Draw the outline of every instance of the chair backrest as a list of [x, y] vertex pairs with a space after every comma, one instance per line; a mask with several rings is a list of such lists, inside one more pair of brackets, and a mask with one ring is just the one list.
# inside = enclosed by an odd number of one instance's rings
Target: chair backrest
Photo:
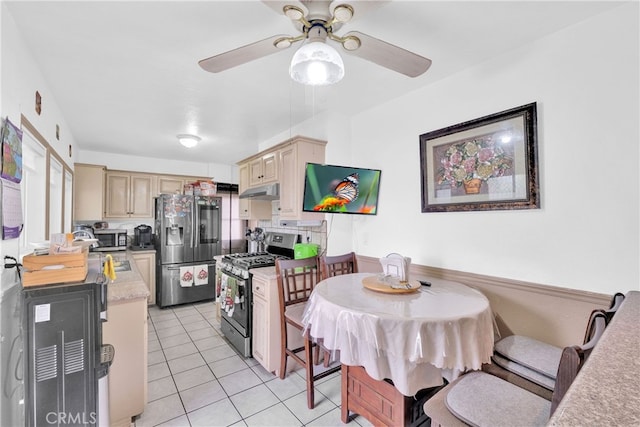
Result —
[[334, 256], [322, 256], [320, 260], [322, 279], [344, 274], [358, 273], [357, 259], [354, 251], [346, 254]]
[[605, 310], [605, 313], [607, 317], [608, 323], [612, 319], [614, 315], [619, 308], [623, 301], [624, 301], [625, 295], [619, 292], [613, 295], [609, 309]]
[[307, 258], [288, 260], [277, 259], [275, 265], [278, 285], [280, 292], [280, 300], [283, 307], [302, 302], [307, 301], [316, 284], [320, 281], [319, 266], [319, 261], [317, 256]]
[[[605, 314], [607, 326], [613, 318], [615, 314], [624, 300], [625, 295], [621, 293], [616, 293], [612, 298], [609, 308], [605, 310], [599, 309], [592, 311], [591, 315], [593, 316], [593, 313], [600, 312]], [[589, 325], [588, 323], [583, 343], [587, 344], [586, 343], [592, 338], [594, 332], [590, 317]]]
[[594, 310], [591, 314], [588, 325], [587, 332], [589, 338], [587, 342], [580, 346], [574, 346], [564, 347], [558, 369], [554, 390], [552, 395], [551, 416], [566, 393], [569, 387], [588, 358], [599, 339], [604, 331], [607, 324], [607, 318], [604, 310]]

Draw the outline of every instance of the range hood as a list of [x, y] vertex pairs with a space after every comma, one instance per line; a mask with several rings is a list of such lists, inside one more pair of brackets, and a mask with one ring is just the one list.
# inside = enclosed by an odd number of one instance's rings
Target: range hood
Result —
[[245, 191], [238, 197], [242, 199], [246, 198], [254, 200], [266, 200], [270, 201], [279, 199], [279, 185], [280, 184], [276, 183], [250, 188]]

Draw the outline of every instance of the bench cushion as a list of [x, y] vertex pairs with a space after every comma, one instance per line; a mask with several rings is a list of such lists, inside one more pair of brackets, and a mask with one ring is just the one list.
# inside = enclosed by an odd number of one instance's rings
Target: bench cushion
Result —
[[472, 426], [485, 427], [516, 426], [525, 424], [529, 426], [545, 426], [550, 416], [551, 402], [508, 382], [489, 374], [482, 372], [471, 372], [460, 377], [446, 395], [445, 405], [457, 417]]
[[558, 368], [562, 352], [561, 348], [542, 342], [526, 336], [512, 335], [499, 340], [495, 345], [495, 352], [507, 359], [513, 361], [547, 376], [552, 379], [556, 378]]
[[492, 357], [492, 361], [497, 365], [532, 382], [541, 386], [549, 390], [553, 391], [555, 387], [555, 380], [543, 374], [518, 363], [503, 357], [500, 354], [496, 353]]

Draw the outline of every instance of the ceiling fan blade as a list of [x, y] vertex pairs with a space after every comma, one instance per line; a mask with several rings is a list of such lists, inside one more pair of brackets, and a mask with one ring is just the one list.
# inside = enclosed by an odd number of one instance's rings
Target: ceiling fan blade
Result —
[[274, 42], [281, 38], [288, 38], [291, 36], [285, 35], [277, 35], [266, 39], [243, 46], [199, 61], [198, 64], [206, 71], [215, 73], [223, 71], [283, 50], [284, 49], [275, 47]]
[[410, 77], [416, 77], [426, 72], [432, 62], [431, 60], [386, 42], [359, 32], [354, 31], [341, 36], [344, 38], [354, 36], [361, 40], [361, 46], [355, 50], [344, 50], [349, 53], [367, 60]]

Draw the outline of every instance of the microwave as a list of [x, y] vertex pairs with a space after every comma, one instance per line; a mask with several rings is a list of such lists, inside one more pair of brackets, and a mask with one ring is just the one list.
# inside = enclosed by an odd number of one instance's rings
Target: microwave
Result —
[[93, 251], [100, 251], [105, 252], [126, 250], [128, 245], [127, 236], [127, 231], [120, 229], [100, 229], [94, 231], [95, 238], [98, 240], [98, 247], [93, 249]]

